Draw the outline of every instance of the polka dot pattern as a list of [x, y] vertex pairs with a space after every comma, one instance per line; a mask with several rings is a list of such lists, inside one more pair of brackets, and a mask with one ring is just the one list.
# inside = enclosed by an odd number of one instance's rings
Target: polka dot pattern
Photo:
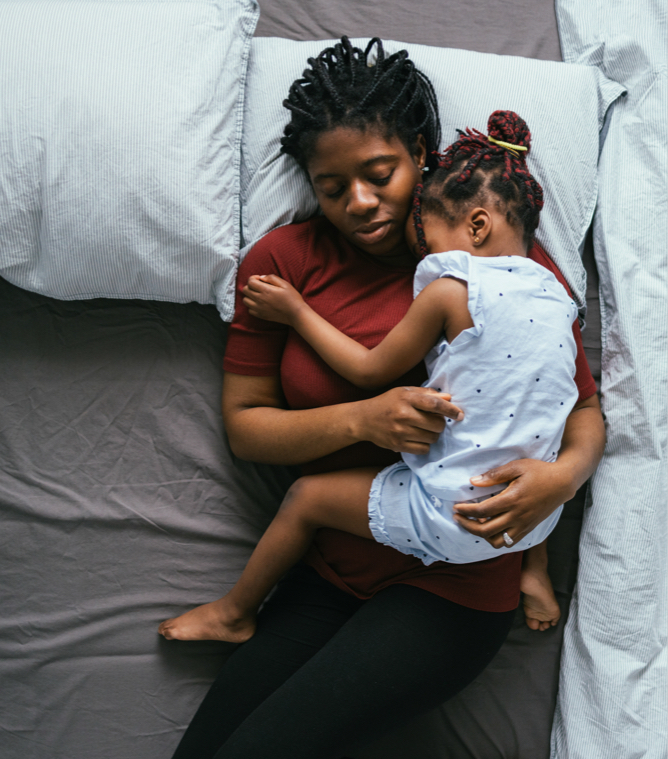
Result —
[[[524, 457], [555, 460], [565, 419], [578, 394], [572, 379], [575, 351], [570, 324], [576, 313], [562, 287], [549, 273], [533, 262], [517, 256], [500, 259], [474, 258], [458, 251], [428, 255], [419, 265], [416, 275], [416, 292], [438, 276], [451, 275], [469, 283], [469, 308], [475, 325], [448, 344], [444, 339], [429, 356], [430, 383], [439, 392], [445, 387], [467, 416], [460, 422], [445, 418], [445, 431], [426, 456], [402, 456], [417, 478], [394, 483], [395, 492], [404, 491], [401, 501], [411, 512], [395, 544], [428, 563], [435, 559], [455, 563], [499, 556], [489, 543], [463, 530], [454, 517], [454, 504], [486, 497], [494, 490], [473, 487], [468, 478], [511, 460]], [[546, 537], [533, 531], [517, 551]], [[564, 308], [570, 312], [568, 323], [563, 318]]]

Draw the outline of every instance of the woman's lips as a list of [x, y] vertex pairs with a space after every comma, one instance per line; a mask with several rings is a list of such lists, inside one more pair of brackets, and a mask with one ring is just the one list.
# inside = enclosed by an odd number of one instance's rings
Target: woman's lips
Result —
[[390, 230], [392, 226], [391, 220], [380, 222], [363, 226], [354, 231], [353, 235], [356, 239], [365, 244], [373, 244], [381, 241], [387, 234]]

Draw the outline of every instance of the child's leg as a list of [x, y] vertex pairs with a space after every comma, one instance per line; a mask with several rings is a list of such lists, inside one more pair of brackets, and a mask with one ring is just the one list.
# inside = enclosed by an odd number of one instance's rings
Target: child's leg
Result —
[[169, 639], [192, 640], [219, 640], [242, 643], [255, 633], [255, 614], [265, 597], [286, 571], [302, 557], [310, 545], [316, 530], [322, 527], [334, 528], [373, 540], [368, 524], [368, 501], [371, 484], [379, 468], [362, 468], [301, 478], [290, 488], [276, 516], [259, 542], [238, 582], [229, 593], [216, 601], [198, 607], [176, 618], [167, 620], [160, 625], [159, 632]]
[[520, 588], [524, 595], [523, 605], [527, 624], [531, 629], [543, 631], [557, 624], [561, 613], [553, 589], [547, 570], [548, 562], [546, 540], [542, 543], [534, 546], [524, 552], [521, 576]]

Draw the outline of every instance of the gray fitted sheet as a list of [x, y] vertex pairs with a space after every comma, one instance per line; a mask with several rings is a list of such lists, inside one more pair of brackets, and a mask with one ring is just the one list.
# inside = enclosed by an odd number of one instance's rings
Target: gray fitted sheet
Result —
[[[156, 634], [158, 621], [221, 594], [235, 580], [295, 472], [237, 461], [228, 449], [219, 410], [226, 328], [213, 307], [132, 301], [60, 302], [20, 290], [0, 279], [0, 507], [2, 514], [0, 653], [0, 756], [4, 759], [150, 759], [168, 758], [230, 647], [213, 643], [167, 643]], [[356, 759], [540, 759], [548, 755], [563, 625], [542, 634], [529, 632], [519, 612], [511, 636], [489, 669], [457, 698], [356, 755]], [[551, 2], [425, 2], [411, 8], [399, 0], [378, 3], [266, 0], [257, 33], [299, 38], [330, 38], [344, 32], [548, 58], [560, 57]], [[550, 568], [565, 617], [577, 567], [577, 541], [585, 491], [568, 506], [550, 542]], [[595, 326], [584, 333], [592, 367], [600, 366]], [[593, 301], [590, 324], [599, 310]]]

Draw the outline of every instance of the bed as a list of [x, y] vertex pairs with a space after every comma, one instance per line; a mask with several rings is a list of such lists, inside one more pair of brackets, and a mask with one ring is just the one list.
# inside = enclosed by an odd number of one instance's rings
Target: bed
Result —
[[[5, 257], [0, 282], [0, 508], [2, 512], [2, 615], [0, 621], [0, 755], [5, 759], [150, 759], [169, 756], [230, 648], [222, 643], [169, 643], [157, 635], [158, 621], [218, 596], [233, 583], [297, 472], [240, 461], [228, 449], [219, 408], [230, 289], [238, 256], [257, 234], [248, 221], [238, 230], [232, 206], [219, 245], [234, 247], [200, 278], [218, 283], [205, 293], [187, 279], [193, 258], [186, 258], [178, 292], [152, 261], [155, 298], [115, 283], [114, 298], [47, 294], [34, 271], [20, 281], [16, 263]], [[558, 627], [541, 634], [529, 631], [519, 610], [510, 637], [489, 668], [458, 697], [355, 755], [354, 759], [597, 759], [666, 756], [665, 574], [665, 320], [666, 180], [659, 167], [665, 164], [665, 10], [650, 2], [634, 14], [628, 3], [614, 2], [616, 14], [577, 8], [576, 0], [498, 2], [425, 2], [409, 9], [398, 0], [373, 4], [338, 1], [262, 0], [259, 21], [247, 7], [237, 20], [248, 39], [234, 54], [253, 71], [253, 27], [257, 50], [274, 38], [295, 41], [374, 36], [420, 45], [588, 65], [601, 71], [612, 82], [602, 124], [596, 212], [581, 251], [587, 280], [571, 267], [569, 279], [586, 319], [583, 339], [592, 371], [601, 388], [608, 435], [606, 454], [596, 476], [568, 505], [549, 543], [550, 571], [563, 614]], [[241, 140], [248, 129], [239, 118], [229, 126]], [[242, 98], [246, 73], [240, 69], [235, 80]], [[146, 3], [136, 2], [137, 13], [151, 13]], [[655, 211], [648, 220], [643, 212], [649, 203]]]

